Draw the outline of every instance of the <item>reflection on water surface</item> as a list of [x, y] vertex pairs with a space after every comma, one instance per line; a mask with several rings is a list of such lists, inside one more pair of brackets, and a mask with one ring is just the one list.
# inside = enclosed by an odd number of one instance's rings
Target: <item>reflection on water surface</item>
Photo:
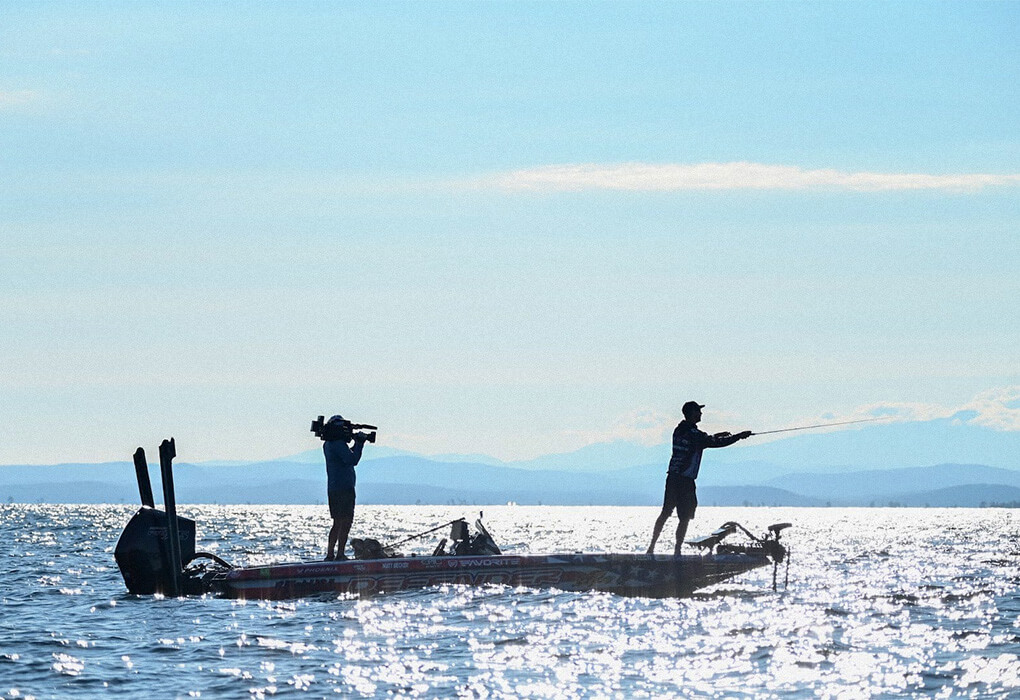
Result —
[[[133, 506], [0, 505], [0, 694], [4, 697], [93, 697], [113, 692], [128, 696], [238, 697], [354, 695], [570, 697], [702, 695], [707, 696], [1020, 695], [1020, 512], [1011, 510], [702, 508], [689, 536], [703, 534], [727, 520], [738, 520], [756, 532], [779, 520], [796, 524], [785, 537], [794, 550], [789, 589], [772, 594], [767, 568], [685, 600], [653, 600], [496, 587], [474, 589], [452, 586], [363, 599], [318, 599], [252, 604], [211, 598], [168, 600], [127, 595], [111, 553]], [[485, 507], [485, 521], [505, 552], [644, 551], [657, 508]], [[321, 557], [327, 521], [323, 506], [181, 506], [181, 513], [198, 521], [200, 546], [238, 565]], [[477, 515], [470, 507], [360, 507], [354, 534], [394, 541], [457, 517]], [[405, 545], [405, 551], [430, 552], [436, 541], [430, 536]]]

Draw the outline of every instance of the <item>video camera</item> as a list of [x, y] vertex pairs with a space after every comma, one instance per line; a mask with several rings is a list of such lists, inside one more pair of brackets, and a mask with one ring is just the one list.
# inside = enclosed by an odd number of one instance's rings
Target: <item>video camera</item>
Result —
[[[334, 423], [325, 423], [324, 416], [320, 415], [311, 424], [311, 431], [323, 441], [338, 440], [350, 441], [352, 439], [360, 439], [368, 442], [375, 443], [377, 426], [362, 424], [355, 424], [346, 420]], [[371, 433], [354, 433], [355, 430], [371, 430]]]

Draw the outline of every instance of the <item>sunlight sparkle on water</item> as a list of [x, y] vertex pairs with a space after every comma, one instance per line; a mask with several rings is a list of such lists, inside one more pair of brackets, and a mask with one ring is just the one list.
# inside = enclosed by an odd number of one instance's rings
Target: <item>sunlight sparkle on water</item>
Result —
[[[12, 696], [92, 697], [103, 685], [133, 695], [249, 698], [298, 693], [308, 696], [345, 695], [599, 697], [729, 696], [860, 697], [871, 695], [949, 695], [1006, 696], [1017, 693], [1020, 670], [1020, 516], [1009, 510], [787, 509], [701, 508], [690, 536], [704, 534], [727, 520], [738, 520], [756, 532], [775, 521], [795, 522], [787, 537], [794, 550], [789, 589], [772, 593], [770, 572], [761, 570], [683, 600], [653, 600], [519, 588], [445, 586], [372, 598], [342, 597], [251, 603], [206, 597], [178, 600], [127, 595], [111, 555], [118, 533], [134, 509], [127, 506], [1, 506], [0, 552], [9, 563], [0, 594], [0, 670]], [[486, 523], [505, 551], [643, 551], [656, 510], [649, 508], [485, 507]], [[182, 515], [197, 519], [202, 546], [239, 565], [319, 558], [328, 521], [322, 507], [202, 506], [182, 508]], [[363, 507], [353, 534], [392, 542], [472, 512], [447, 507]], [[436, 541], [426, 538], [407, 543], [404, 552], [429, 553]]]

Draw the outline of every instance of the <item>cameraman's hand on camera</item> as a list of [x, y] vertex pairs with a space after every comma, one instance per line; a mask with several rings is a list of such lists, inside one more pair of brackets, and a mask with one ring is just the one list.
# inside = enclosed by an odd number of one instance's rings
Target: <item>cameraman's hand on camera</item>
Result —
[[359, 433], [354, 433], [353, 438], [356, 442], [363, 443], [369, 439], [369, 435], [365, 433]]

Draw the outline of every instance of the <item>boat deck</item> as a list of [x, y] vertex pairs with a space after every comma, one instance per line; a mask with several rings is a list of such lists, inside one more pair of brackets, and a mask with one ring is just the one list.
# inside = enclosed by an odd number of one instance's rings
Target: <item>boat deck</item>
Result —
[[768, 556], [749, 554], [659, 555], [615, 553], [576, 553], [572, 554], [522, 555], [437, 556], [288, 563], [238, 568], [216, 574], [209, 579], [209, 590], [231, 597], [246, 599], [286, 599], [322, 593], [367, 595], [450, 584], [482, 585], [494, 584], [579, 591], [595, 590], [630, 596], [665, 597], [683, 595], [771, 563]]

